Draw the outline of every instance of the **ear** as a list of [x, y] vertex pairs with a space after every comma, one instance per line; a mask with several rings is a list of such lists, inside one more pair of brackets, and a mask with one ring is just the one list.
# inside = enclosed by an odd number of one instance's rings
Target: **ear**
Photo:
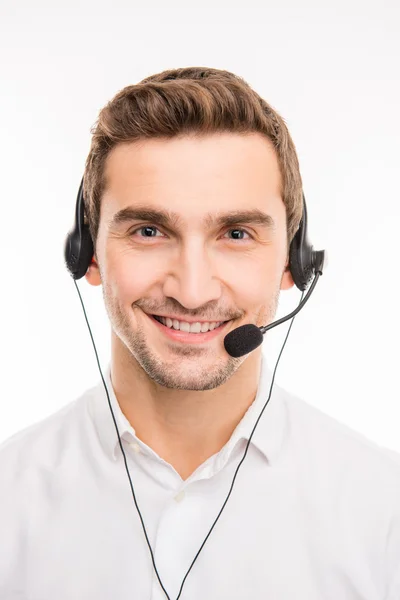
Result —
[[280, 289], [282, 290], [286, 290], [290, 289], [295, 285], [294, 282], [289, 266], [289, 258], [287, 258], [287, 260], [281, 281], [281, 284]]
[[94, 255], [91, 262], [85, 275], [85, 277], [89, 284], [94, 286], [98, 286], [102, 284], [99, 267], [96, 259]]

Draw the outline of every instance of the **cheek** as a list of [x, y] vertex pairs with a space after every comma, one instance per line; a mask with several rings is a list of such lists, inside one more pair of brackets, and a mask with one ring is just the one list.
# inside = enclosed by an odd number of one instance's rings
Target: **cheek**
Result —
[[276, 257], [272, 258], [272, 252], [263, 257], [249, 257], [247, 261], [240, 264], [237, 263], [235, 270], [232, 270], [229, 280], [225, 280], [226, 284], [232, 295], [233, 301], [236, 306], [241, 308], [249, 315], [251, 319], [258, 318], [264, 319], [266, 315], [270, 314], [271, 309], [276, 303], [276, 297], [279, 292], [282, 273], [278, 270]]
[[277, 267], [277, 258], [270, 253], [264, 256], [250, 257], [242, 264], [236, 262], [235, 268], [232, 272], [231, 276], [237, 281], [244, 290], [247, 297], [253, 297], [255, 301], [263, 296], [268, 295], [269, 290], [273, 289], [279, 284], [282, 274]]
[[122, 305], [127, 304], [131, 305], [135, 300], [144, 295], [154, 281], [154, 272], [145, 261], [141, 261], [137, 256], [135, 258], [122, 255], [110, 256], [107, 261], [106, 273], [105, 275], [107, 280], [108, 286], [114, 297], [117, 297]]

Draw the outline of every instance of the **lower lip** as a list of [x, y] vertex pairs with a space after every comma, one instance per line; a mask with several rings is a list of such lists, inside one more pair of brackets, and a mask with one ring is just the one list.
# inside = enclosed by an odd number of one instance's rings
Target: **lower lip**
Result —
[[211, 331], [206, 332], [202, 333], [191, 333], [173, 329], [168, 327], [164, 325], [158, 321], [151, 315], [147, 315], [158, 328], [168, 337], [173, 340], [178, 341], [184, 343], [189, 343], [193, 344], [200, 343], [204, 343], [210, 341], [220, 335], [223, 330], [225, 330], [230, 321], [225, 322], [218, 327]]

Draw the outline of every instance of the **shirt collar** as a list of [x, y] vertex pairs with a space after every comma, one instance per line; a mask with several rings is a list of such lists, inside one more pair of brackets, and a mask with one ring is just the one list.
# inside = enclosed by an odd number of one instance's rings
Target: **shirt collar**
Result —
[[[284, 441], [287, 427], [286, 410], [281, 389], [275, 383], [271, 386], [273, 375], [267, 363], [266, 357], [262, 354], [261, 359], [260, 379], [255, 399], [235, 429], [230, 439], [224, 447], [223, 456], [227, 458], [240, 439], [248, 440], [258, 418], [263, 410], [250, 443], [259, 450], [271, 465], [278, 455]], [[89, 408], [102, 446], [107, 455], [115, 461], [118, 455], [119, 443], [115, 424], [109, 406], [110, 401], [120, 437], [129, 442], [137, 440], [134, 429], [123, 413], [116, 398], [111, 381], [111, 367], [109, 363], [104, 375], [104, 380], [108, 392], [107, 396], [102, 379], [94, 389], [89, 400]]]
[[278, 456], [284, 442], [287, 429], [286, 407], [281, 389], [273, 381], [273, 374], [268, 365], [265, 355], [261, 353], [261, 360], [260, 377], [256, 397], [237, 426], [225, 447], [224, 451], [228, 456], [240, 439], [248, 441], [256, 424], [250, 444], [257, 448], [271, 465]]

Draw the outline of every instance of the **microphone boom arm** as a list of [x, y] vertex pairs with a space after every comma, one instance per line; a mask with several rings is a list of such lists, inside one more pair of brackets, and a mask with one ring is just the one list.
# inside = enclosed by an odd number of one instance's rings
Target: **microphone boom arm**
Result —
[[260, 327], [260, 331], [263, 335], [267, 331], [280, 324], [286, 321], [294, 316], [300, 311], [307, 301], [311, 295], [316, 284], [319, 278], [323, 271], [316, 271], [312, 284], [309, 290], [304, 298], [301, 302], [296, 308], [296, 309], [289, 314], [273, 323], [265, 326]]

